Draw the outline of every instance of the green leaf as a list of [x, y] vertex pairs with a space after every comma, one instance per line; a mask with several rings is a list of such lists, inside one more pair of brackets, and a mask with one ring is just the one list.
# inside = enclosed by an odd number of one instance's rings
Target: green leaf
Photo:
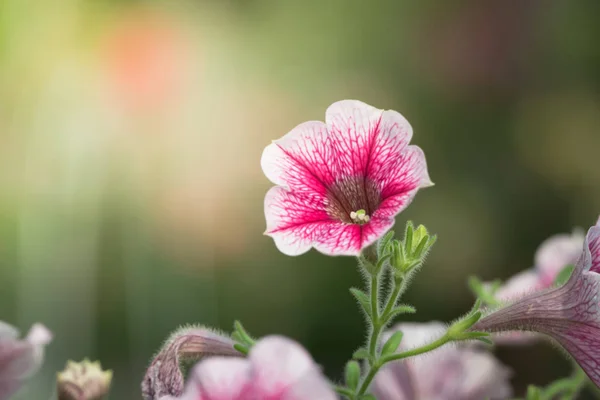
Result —
[[397, 316], [403, 314], [412, 314], [416, 313], [416, 309], [412, 306], [408, 305], [399, 305], [394, 308], [386, 315], [382, 318], [386, 323]]
[[567, 265], [566, 267], [562, 269], [555, 279], [554, 284], [557, 286], [561, 286], [565, 284], [569, 279], [574, 269], [574, 265]]
[[236, 320], [234, 323], [234, 334], [237, 333], [239, 338], [241, 338], [240, 343], [250, 346], [254, 345], [255, 341], [246, 331], [240, 322]]
[[233, 347], [234, 347], [234, 349], [245, 355], [247, 355], [249, 351], [249, 349], [245, 346], [239, 343], [235, 343]]
[[533, 385], [530, 385], [528, 388], [526, 398], [528, 400], [541, 400], [541, 389]]
[[370, 317], [371, 313], [370, 308], [371, 307], [370, 300], [367, 294], [362, 291], [359, 289], [355, 288], [351, 288], [350, 291], [353, 296], [354, 296], [361, 306], [366, 315]]
[[367, 395], [362, 395], [360, 398], [360, 400], [377, 400], [377, 398], [372, 394], [365, 394]]
[[381, 353], [382, 357], [390, 354], [395, 353], [402, 340], [403, 336], [403, 332], [399, 331], [397, 331], [387, 340], [382, 349]]
[[351, 390], [355, 391], [358, 386], [360, 379], [360, 364], [356, 361], [350, 361], [346, 364], [345, 371], [345, 383]]
[[358, 349], [353, 353], [352, 358], [355, 360], [370, 360], [371, 358], [371, 356], [366, 348], [362, 348], [362, 347]]
[[412, 241], [413, 243], [414, 226], [412, 221], [408, 221], [406, 225], [405, 234], [404, 247], [408, 256], [412, 255], [413, 246]]
[[393, 238], [395, 233], [394, 231], [390, 230], [379, 240], [377, 246], [377, 250], [378, 258], [382, 258], [385, 254], [390, 254], [389, 247], [390, 242]]

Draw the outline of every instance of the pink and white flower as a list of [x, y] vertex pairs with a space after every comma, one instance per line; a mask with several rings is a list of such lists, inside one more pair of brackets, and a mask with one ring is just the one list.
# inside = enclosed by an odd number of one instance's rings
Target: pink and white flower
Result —
[[493, 312], [476, 323], [471, 329], [475, 331], [498, 332], [521, 330], [547, 335], [568, 351], [596, 385], [600, 387], [600, 244], [600, 221], [588, 231], [583, 248], [574, 270], [568, 282], [557, 288], [553, 288], [532, 293], [516, 301], [510, 305]]
[[25, 339], [18, 339], [20, 333], [15, 328], [5, 323], [0, 321], [0, 400], [8, 399], [21, 388], [24, 382], [38, 371], [43, 361], [44, 347], [52, 340], [52, 335], [48, 329], [40, 324], [33, 325]]
[[192, 370], [185, 392], [179, 399], [185, 400], [338, 400], [326, 379], [322, 375], [320, 370], [311, 357], [300, 345], [286, 338], [275, 336], [271, 336], [260, 340], [250, 351], [248, 359], [214, 357], [201, 362]]
[[[477, 345], [469, 344], [461, 344], [457, 346], [446, 346], [425, 355], [391, 363], [383, 367], [374, 379], [372, 391], [378, 400], [459, 400], [506, 399], [512, 394], [509, 380], [511, 372], [490, 354]], [[404, 336], [400, 346], [401, 351], [421, 346], [442, 336], [446, 329], [442, 323], [432, 322], [423, 324], [415, 323], [399, 324], [391, 331], [384, 334], [383, 341], [387, 340], [395, 330], [403, 331]]]
[[331, 255], [355, 255], [383, 235], [394, 223], [394, 216], [408, 206], [420, 188], [431, 186], [423, 151], [417, 146], [409, 145], [412, 135], [412, 127], [403, 116], [392, 110], [380, 110], [359, 101], [343, 99], [327, 108], [325, 122], [313, 121], [303, 123], [265, 148], [261, 162], [264, 173], [276, 186], [269, 190], [265, 198], [266, 234], [273, 237], [279, 250], [288, 255], [300, 255], [313, 247], [323, 253]]

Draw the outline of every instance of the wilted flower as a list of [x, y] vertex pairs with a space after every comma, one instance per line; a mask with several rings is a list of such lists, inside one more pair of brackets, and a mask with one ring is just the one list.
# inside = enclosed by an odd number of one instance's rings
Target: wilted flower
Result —
[[199, 363], [192, 371], [184, 395], [179, 398], [182, 400], [328, 400], [338, 400], [326, 379], [322, 375], [319, 368], [313, 361], [310, 355], [298, 344], [286, 338], [275, 336], [270, 336], [261, 340], [251, 349], [248, 359], [237, 359], [217, 357], [208, 359]]
[[515, 330], [521, 330], [545, 334], [557, 342], [569, 352], [596, 385], [600, 385], [600, 312], [599, 303], [600, 281], [600, 219], [597, 224], [589, 230], [580, 257], [568, 282], [559, 287], [532, 293], [518, 300], [506, 307], [493, 312], [476, 323], [471, 329], [477, 331], [500, 332]]
[[58, 400], [99, 400], [108, 394], [110, 388], [112, 377], [112, 371], [103, 371], [99, 362], [91, 362], [87, 359], [80, 363], [69, 361], [64, 371], [57, 374], [57, 380]]
[[146, 372], [142, 385], [142, 393], [145, 400], [156, 400], [170, 396], [180, 396], [185, 388], [184, 377], [181, 368], [183, 362], [191, 360], [196, 361], [204, 357], [215, 356], [243, 356], [234, 347], [234, 341], [223, 335], [202, 327], [190, 327], [178, 330], [169, 337], [159, 352], [154, 358]]
[[408, 145], [412, 136], [412, 128], [406, 119], [395, 111], [377, 109], [359, 101], [345, 100], [333, 104], [326, 110], [326, 122], [311, 121], [303, 123], [265, 148], [261, 162], [264, 173], [275, 185], [267, 194], [265, 200], [266, 234], [273, 237], [278, 248], [285, 254], [296, 255], [304, 253], [312, 247], [323, 253], [333, 255], [356, 255], [388, 230], [394, 224], [394, 216], [409, 205], [418, 189], [432, 185], [428, 173], [424, 154], [418, 146]]
[[[511, 388], [509, 384], [510, 371], [499, 363], [494, 357], [479, 346], [471, 344], [462, 344], [458, 346], [446, 346], [426, 355], [388, 364], [377, 374], [373, 382], [372, 391], [378, 400], [470, 400], [491, 399], [507, 399], [511, 394]], [[442, 323], [432, 322], [427, 324], [409, 323], [399, 324], [391, 331], [384, 334], [383, 341], [387, 340], [394, 331], [402, 331], [404, 335], [400, 347], [402, 351], [423, 345], [443, 335], [445, 327]]]
[[5, 323], [0, 321], [0, 400], [8, 399], [21, 387], [25, 380], [37, 372], [41, 365], [43, 360], [44, 348], [52, 339], [52, 335], [48, 329], [40, 324], [33, 325], [25, 339], [21, 340], [18, 339], [19, 333], [15, 328]]

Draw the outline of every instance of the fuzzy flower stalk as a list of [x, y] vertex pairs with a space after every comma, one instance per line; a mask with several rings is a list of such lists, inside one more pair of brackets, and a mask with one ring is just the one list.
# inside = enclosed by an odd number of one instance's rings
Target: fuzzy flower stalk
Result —
[[141, 386], [144, 400], [159, 400], [165, 398], [175, 398], [183, 394], [185, 388], [183, 367], [185, 363], [192, 363], [207, 357], [215, 356], [228, 357], [241, 357], [243, 354], [234, 349], [235, 342], [227, 336], [203, 327], [187, 327], [175, 331], [166, 341], [161, 349], [154, 358], [147, 370]]
[[392, 110], [381, 110], [356, 100], [344, 100], [332, 104], [326, 111], [325, 122], [313, 121], [303, 123], [264, 149], [261, 162], [264, 173], [275, 185], [265, 196], [266, 235], [272, 236], [279, 250], [288, 255], [298, 255], [306, 252], [312, 247], [327, 255], [358, 255], [365, 248], [373, 243], [392, 227], [395, 216], [409, 205], [419, 189], [432, 185], [427, 169], [424, 153], [419, 147], [409, 144], [412, 137], [412, 127], [403, 116]]
[[567, 351], [585, 372], [596, 386], [600, 386], [600, 220], [587, 233], [582, 251], [569, 280], [561, 286], [532, 293], [521, 298], [506, 307], [498, 309], [480, 320], [472, 327], [473, 330], [489, 332], [501, 332], [517, 330], [539, 333], [549, 336]]

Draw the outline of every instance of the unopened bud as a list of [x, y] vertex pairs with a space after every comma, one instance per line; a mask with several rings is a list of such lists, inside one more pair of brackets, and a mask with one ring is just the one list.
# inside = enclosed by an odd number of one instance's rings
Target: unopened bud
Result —
[[197, 361], [205, 357], [214, 356], [227, 356], [242, 357], [241, 353], [234, 349], [235, 342], [228, 337], [203, 327], [189, 327], [180, 329], [172, 334], [152, 361], [146, 372], [142, 385], [142, 392], [144, 400], [157, 400], [164, 396], [181, 396], [184, 390], [184, 375], [181, 369], [181, 363], [185, 361]]
[[79, 363], [68, 361], [65, 370], [57, 374], [57, 380], [58, 400], [101, 400], [108, 394], [112, 379], [112, 371], [103, 371], [99, 362], [91, 362], [86, 359]]

